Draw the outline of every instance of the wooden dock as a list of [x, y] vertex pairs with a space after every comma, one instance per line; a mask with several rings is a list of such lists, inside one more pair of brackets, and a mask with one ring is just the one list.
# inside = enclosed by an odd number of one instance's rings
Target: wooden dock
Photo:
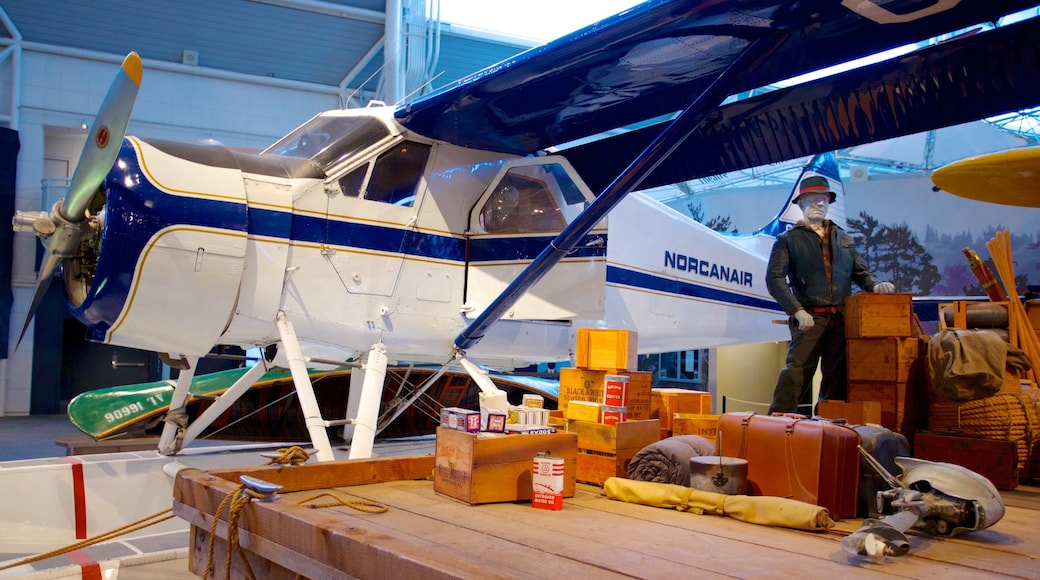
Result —
[[[798, 577], [883, 578], [1040, 578], [1040, 488], [1023, 486], [1004, 495], [1008, 510], [1002, 520], [987, 530], [949, 539], [912, 533], [910, 554], [878, 563], [842, 551], [840, 539], [860, 527], [861, 520], [843, 520], [831, 531], [816, 533], [758, 526], [715, 515], [701, 515], [610, 500], [595, 486], [578, 484], [574, 497], [565, 499], [562, 512], [535, 509], [527, 502], [470, 505], [434, 492], [429, 476], [435, 463], [431, 455], [294, 466], [215, 471], [184, 470], [178, 474], [174, 492], [174, 513], [192, 524], [189, 568], [200, 577], [207, 564], [213, 518], [223, 500], [236, 491], [241, 473], [285, 486], [276, 500], [251, 501], [239, 512], [237, 541], [257, 578], [684, 578], [787, 578]], [[223, 577], [228, 534], [226, 511], [222, 512], [210, 561], [218, 577]], [[375, 514], [337, 503], [362, 500], [388, 508]], [[243, 577], [245, 570], [240, 556], [232, 558], [232, 577]], [[334, 503], [335, 507], [305, 508], [305, 504]], [[322, 493], [331, 493], [308, 503], [299, 503]]]

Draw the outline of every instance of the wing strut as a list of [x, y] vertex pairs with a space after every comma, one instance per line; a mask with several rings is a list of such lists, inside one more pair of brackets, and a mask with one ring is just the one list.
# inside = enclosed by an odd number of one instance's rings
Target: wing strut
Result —
[[531, 287], [535, 284], [557, 263], [574, 248], [581, 239], [629, 193], [638, 187], [643, 180], [678, 147], [731, 92], [731, 88], [744, 76], [755, 70], [757, 62], [773, 53], [787, 38], [787, 33], [778, 33], [757, 38], [678, 116], [660, 134], [580, 215], [561, 232], [508, 287], [465, 329], [455, 339], [456, 350], [463, 351], [475, 345], [492, 325]]

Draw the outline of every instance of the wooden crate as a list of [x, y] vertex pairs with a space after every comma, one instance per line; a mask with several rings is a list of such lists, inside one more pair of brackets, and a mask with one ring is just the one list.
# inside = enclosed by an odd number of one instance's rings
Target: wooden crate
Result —
[[672, 420], [675, 413], [700, 414], [711, 414], [713, 410], [711, 394], [707, 392], [677, 388], [653, 388], [651, 392], [649, 418], [660, 420], [662, 429], [669, 432], [673, 430]]
[[552, 434], [520, 435], [477, 434], [437, 427], [434, 475], [434, 491], [473, 505], [478, 504], [530, 500], [532, 495], [532, 468], [534, 456], [540, 452], [548, 452], [551, 456], [563, 457], [565, 461], [564, 497], [573, 497], [575, 490], [577, 434], [562, 432]]
[[848, 381], [880, 381], [909, 382], [917, 379], [923, 364], [921, 339], [916, 338], [863, 338], [847, 340]]
[[923, 427], [921, 420], [925, 407], [923, 402], [920, 384], [890, 381], [849, 381], [847, 397], [848, 402], [880, 402], [880, 424], [889, 429], [911, 437], [916, 428]]
[[912, 302], [910, 294], [878, 294], [867, 292], [860, 292], [849, 297], [845, 304], [846, 338], [885, 337], [912, 337]]
[[689, 435], [697, 435], [705, 438], [711, 441], [717, 445], [719, 415], [707, 414], [674, 413], [672, 421], [672, 430], [671, 434], [674, 436]]
[[916, 434], [914, 446], [914, 457], [934, 461], [956, 464], [967, 468], [989, 479], [998, 490], [1013, 490], [1018, 486], [1020, 465], [1015, 442], [975, 437], [968, 437], [961, 434], [943, 433], [931, 433], [922, 431]]
[[844, 419], [850, 425], [882, 424], [881, 412], [881, 402], [872, 400], [849, 402], [837, 400], [822, 400], [817, 403], [816, 414], [826, 419]]
[[650, 418], [650, 404], [653, 373], [642, 371], [615, 371], [593, 370], [566, 366], [559, 371], [560, 383], [557, 409], [566, 414], [568, 402], [572, 400], [591, 402], [602, 402], [603, 396], [605, 376], [609, 374], [615, 374], [628, 377], [628, 416], [630, 420], [645, 420]]
[[576, 366], [583, 369], [612, 371], [617, 370], [633, 370], [637, 369], [638, 340], [636, 331], [626, 330], [578, 328], [577, 332], [576, 347]]
[[568, 421], [568, 432], [577, 434], [577, 481], [601, 486], [609, 477], [627, 477], [628, 465], [634, 455], [644, 447], [659, 440], [660, 434], [660, 424], [657, 419], [620, 422], [615, 425], [607, 425], [578, 421]]

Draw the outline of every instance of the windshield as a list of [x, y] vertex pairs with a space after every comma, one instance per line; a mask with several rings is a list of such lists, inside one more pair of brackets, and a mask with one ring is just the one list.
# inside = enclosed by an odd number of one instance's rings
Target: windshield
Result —
[[378, 120], [370, 117], [317, 116], [264, 151], [261, 155], [276, 155], [311, 159], [321, 167], [326, 168], [350, 156], [361, 152], [388, 137], [390, 133], [384, 124]]

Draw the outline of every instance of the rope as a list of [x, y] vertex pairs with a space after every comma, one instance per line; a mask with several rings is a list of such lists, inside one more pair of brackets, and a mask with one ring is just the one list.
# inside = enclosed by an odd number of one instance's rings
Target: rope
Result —
[[18, 566], [29, 564], [84, 548], [160, 523], [173, 517], [172, 508], [164, 510], [112, 530], [67, 546], [1, 566], [0, 570], [4, 570]]
[[276, 451], [281, 455], [270, 460], [268, 464], [293, 465], [299, 465], [304, 463], [309, 459], [310, 455], [302, 448], [297, 446], [286, 448], [281, 448]]
[[389, 508], [382, 504], [373, 501], [361, 499], [351, 500], [346, 500], [335, 494], [330, 492], [324, 492], [314, 496], [298, 501], [297, 504], [306, 504], [322, 497], [327, 496], [331, 497], [334, 501], [309, 505], [305, 506], [314, 509], [339, 506], [344, 506], [352, 508], [358, 511], [369, 513], [383, 513], [387, 512]]
[[227, 495], [218, 507], [212, 523], [207, 551], [207, 561], [201, 578], [207, 578], [213, 571], [214, 545], [221, 513], [227, 507], [227, 546], [224, 569], [226, 579], [231, 580], [231, 561], [234, 553], [238, 553], [251, 580], [256, 578], [246, 557], [245, 552], [239, 542], [239, 518], [244, 507], [254, 498], [263, 499], [268, 497], [248, 489], [245, 484], [241, 484], [231, 493]]

